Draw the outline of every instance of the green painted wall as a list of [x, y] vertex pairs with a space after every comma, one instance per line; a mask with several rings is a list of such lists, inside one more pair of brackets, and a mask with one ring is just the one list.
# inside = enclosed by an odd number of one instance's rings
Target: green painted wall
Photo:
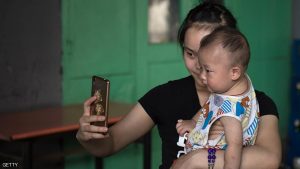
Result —
[[65, 104], [75, 103], [80, 103], [89, 96], [90, 84], [91, 75], [97, 75], [105, 77], [111, 80], [112, 84], [111, 93], [111, 98], [124, 101], [133, 101], [135, 94], [136, 78], [135, 73], [136, 69], [135, 38], [135, 10], [134, 0], [121, 1], [117, 0], [104, 1], [94, 0], [85, 1], [83, 0], [63, 0], [62, 6], [63, 26], [63, 100]]
[[[176, 43], [168, 43], [152, 45], [148, 43], [147, 24], [147, 0], [128, 0], [124, 1], [116, 0], [105, 1], [101, 0], [62, 0], [63, 42], [63, 104], [81, 103], [90, 96], [91, 75], [103, 76], [111, 80], [111, 99], [113, 100], [133, 103], [153, 86], [187, 75], [183, 62], [180, 49]], [[267, 0], [262, 1], [256, 0], [252, 1], [240, 0], [225, 0], [225, 4], [229, 7], [237, 18], [241, 30], [249, 39], [252, 55], [249, 73], [257, 89], [264, 91], [273, 98], [278, 107], [280, 115], [280, 129], [282, 136], [286, 135], [287, 118], [290, 110], [289, 103], [290, 57], [291, 27], [291, 1]], [[121, 152], [105, 159], [104, 164], [106, 168], [126, 168], [137, 169], [142, 168], [142, 149], [140, 145], [132, 144]], [[76, 156], [70, 156], [66, 161], [66, 168], [93, 168], [93, 160], [88, 153]], [[158, 167], [160, 160], [160, 141], [155, 127], [153, 131], [153, 169]], [[197, 1], [193, 0], [180, 0], [180, 15], [182, 20], [186, 13]], [[75, 138], [70, 138], [66, 146], [74, 145]]]
[[230, 1], [226, 1], [228, 5], [238, 20], [241, 31], [245, 33], [249, 41], [251, 49], [251, 61], [249, 69], [249, 73], [252, 79], [256, 89], [266, 92], [276, 102], [280, 116], [280, 131], [283, 137], [287, 132], [287, 126], [288, 116], [290, 112], [289, 99], [289, 88], [291, 72], [291, 66], [290, 62], [291, 54], [290, 50], [291, 48], [291, 1], [289, 0], [284, 2], [277, 0], [273, 0], [261, 1], [257, 0], [251, 1], [232, 0]]

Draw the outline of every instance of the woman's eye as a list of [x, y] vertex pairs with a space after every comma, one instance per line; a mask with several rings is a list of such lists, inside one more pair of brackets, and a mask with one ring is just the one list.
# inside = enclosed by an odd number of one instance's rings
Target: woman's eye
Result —
[[195, 59], [195, 56], [193, 52], [189, 52], [187, 51], [186, 53], [188, 57], [193, 59], [194, 57]]
[[193, 55], [193, 53], [188, 51], [185, 51], [185, 53], [189, 56]]
[[191, 59], [195, 59], [197, 54], [196, 52], [186, 47], [183, 47], [184, 51], [184, 55], [190, 58]]

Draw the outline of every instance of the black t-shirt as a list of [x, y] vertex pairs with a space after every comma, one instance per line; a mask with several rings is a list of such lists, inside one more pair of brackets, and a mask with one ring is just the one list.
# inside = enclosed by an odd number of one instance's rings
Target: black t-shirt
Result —
[[[171, 81], [165, 84], [156, 87], [151, 90], [138, 100], [139, 102], [152, 119], [157, 126], [162, 142], [162, 163], [159, 168], [162, 169], [169, 169], [173, 162], [177, 157], [177, 152], [183, 148], [176, 145], [179, 136], [175, 127], [178, 119], [191, 119], [201, 107], [199, 101], [196, 90], [194, 80], [192, 76], [188, 76], [188, 77], [177, 80]], [[276, 106], [272, 99], [262, 92], [256, 91], [256, 95], [258, 100], [261, 116], [265, 115], [270, 114], [274, 115], [278, 117], [278, 114]]]

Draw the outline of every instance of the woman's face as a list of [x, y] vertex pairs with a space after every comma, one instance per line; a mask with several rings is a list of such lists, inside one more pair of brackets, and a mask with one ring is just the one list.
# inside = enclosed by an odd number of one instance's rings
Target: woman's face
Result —
[[186, 31], [183, 48], [184, 50], [183, 52], [185, 65], [189, 72], [193, 77], [195, 79], [196, 87], [197, 88], [201, 88], [205, 87], [202, 80], [201, 81], [200, 72], [200, 66], [199, 66], [197, 53], [200, 45], [200, 42], [204, 36], [208, 35], [212, 31], [196, 28], [198, 27], [191, 27]]

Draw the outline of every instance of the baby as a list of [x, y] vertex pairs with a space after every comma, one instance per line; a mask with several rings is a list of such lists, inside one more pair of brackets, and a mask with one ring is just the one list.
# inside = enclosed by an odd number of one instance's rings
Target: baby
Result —
[[[189, 152], [196, 149], [203, 148], [208, 148], [208, 162], [209, 168], [213, 168], [216, 156], [215, 155], [216, 149], [225, 149], [225, 159], [224, 168], [240, 168], [242, 152], [242, 146], [253, 145], [255, 141], [259, 117], [259, 108], [252, 83], [249, 77], [246, 73], [250, 57], [250, 51], [248, 42], [244, 35], [237, 30], [227, 27], [218, 27], [213, 32], [202, 39], [198, 53], [199, 62], [202, 82], [206, 85], [211, 94], [209, 98], [200, 111], [194, 116], [192, 120], [179, 120], [176, 126], [178, 134], [182, 136], [187, 132], [189, 132], [185, 146], [185, 152]], [[209, 136], [210, 127], [217, 121], [222, 125], [224, 130], [221, 134]]]

